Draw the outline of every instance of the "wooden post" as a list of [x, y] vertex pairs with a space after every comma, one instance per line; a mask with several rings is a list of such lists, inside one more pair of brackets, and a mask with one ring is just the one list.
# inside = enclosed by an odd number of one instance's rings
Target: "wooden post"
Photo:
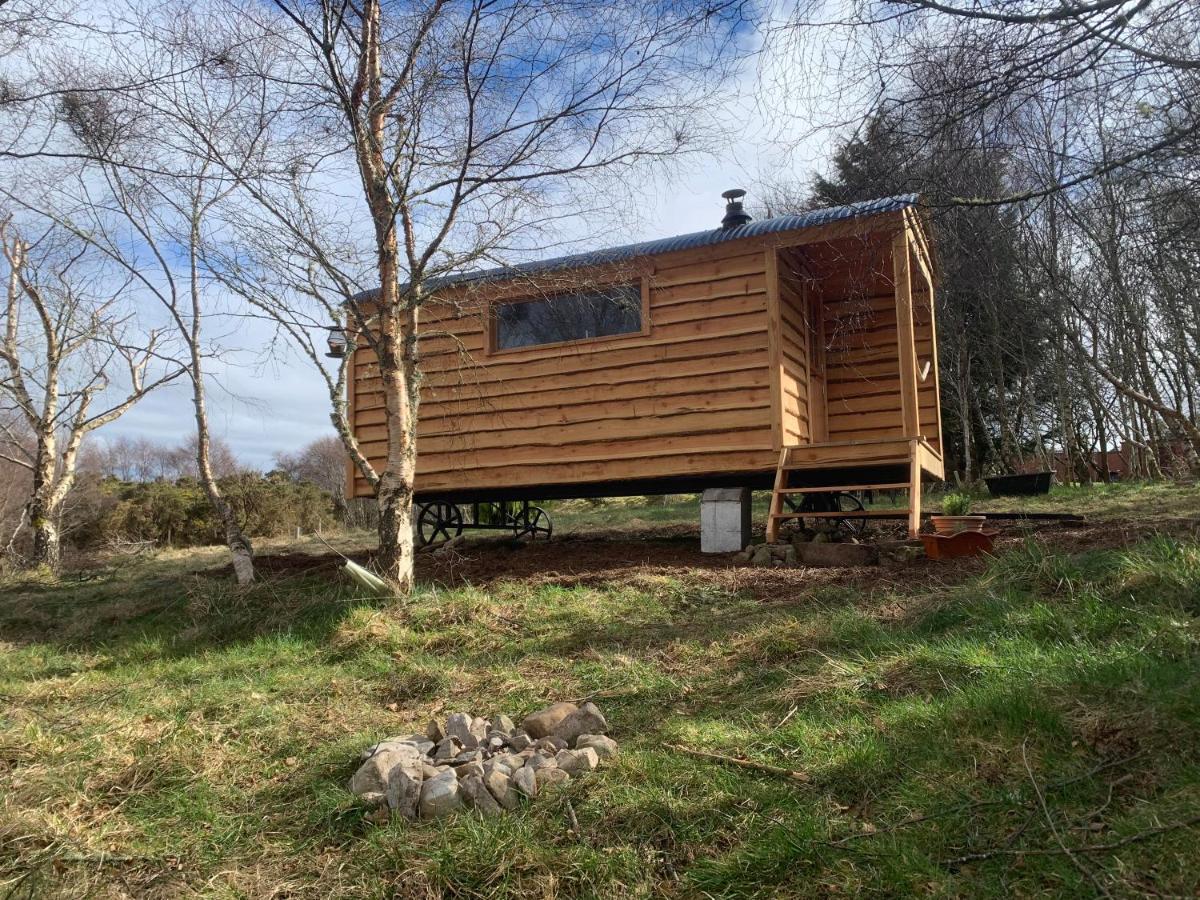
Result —
[[774, 450], [779, 450], [783, 445], [783, 370], [779, 274], [776, 251], [769, 247], [764, 254], [764, 265], [767, 301], [768, 335], [768, 356], [771, 414], [771, 431]]
[[785, 467], [789, 461], [789, 450], [785, 447], [780, 450], [775, 483], [771, 501], [769, 506], [766, 530], [766, 543], [773, 543], [777, 540], [780, 520], [777, 516], [782, 513], [783, 501], [783, 495], [779, 492], [788, 485], [788, 476]]
[[909, 538], [914, 539], [918, 536], [921, 525], [921, 499], [922, 476], [921, 459], [919, 453], [918, 440], [914, 438], [909, 443], [910, 463], [909, 486], [909, 505], [908, 524]]
[[[931, 344], [931, 369], [930, 376], [933, 380], [934, 407], [936, 419], [936, 430], [932, 438], [936, 440], [938, 453], [944, 457], [944, 449], [942, 443], [942, 424], [940, 402], [940, 376], [936, 316], [936, 293], [931, 260], [927, 242], [923, 234], [920, 220], [912, 216], [909, 225], [919, 257], [923, 255], [927, 263], [920, 266], [927, 293], [929, 321], [929, 333]], [[922, 435], [930, 441], [931, 435]]]
[[917, 386], [918, 380], [915, 353], [915, 342], [912, 309], [912, 301], [908, 230], [906, 225], [893, 239], [892, 246], [901, 392], [902, 419], [905, 438], [919, 437], [920, 433]]
[[806, 284], [804, 297], [808, 322], [808, 366], [807, 407], [809, 423], [809, 441], [814, 444], [828, 441], [828, 426], [825, 347], [823, 298], [821, 292]]
[[[358, 428], [356, 414], [357, 374], [357, 365], [359, 361], [359, 338], [357, 332], [351, 332], [348, 342], [347, 352], [351, 354], [351, 361], [348, 366], [347, 378], [345, 387], [347, 398], [347, 422], [350, 432], [357, 436]], [[358, 473], [356, 464], [347, 453], [345, 463], [345, 473], [346, 479], [345, 496], [348, 503], [353, 503], [356, 497], [356, 477]]]

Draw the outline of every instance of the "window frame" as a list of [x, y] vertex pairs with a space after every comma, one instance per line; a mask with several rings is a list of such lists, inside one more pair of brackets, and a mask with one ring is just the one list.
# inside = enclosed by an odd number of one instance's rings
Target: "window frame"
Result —
[[601, 279], [593, 279], [586, 289], [600, 288], [606, 286], [637, 285], [641, 300], [640, 330], [600, 336], [565, 340], [506, 348], [499, 347], [498, 331], [499, 317], [494, 311], [497, 306], [552, 299], [579, 293], [579, 289], [564, 288], [560, 290], [547, 292], [544, 296], [530, 296], [524, 293], [506, 297], [491, 298], [485, 306], [486, 324], [486, 355], [499, 356], [566, 347], [574, 347], [646, 337], [651, 333], [649, 279], [645, 274], [631, 277], [616, 277]]

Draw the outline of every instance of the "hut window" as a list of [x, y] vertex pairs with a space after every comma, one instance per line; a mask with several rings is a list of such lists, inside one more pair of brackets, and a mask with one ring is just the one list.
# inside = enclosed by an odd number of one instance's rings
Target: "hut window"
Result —
[[495, 332], [495, 349], [500, 350], [591, 339], [642, 332], [642, 291], [637, 283], [603, 286], [531, 300], [501, 303], [496, 307]]

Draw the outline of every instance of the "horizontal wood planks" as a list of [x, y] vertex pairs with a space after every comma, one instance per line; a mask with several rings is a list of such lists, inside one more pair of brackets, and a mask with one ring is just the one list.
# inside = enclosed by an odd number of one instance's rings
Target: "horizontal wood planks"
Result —
[[[907, 437], [902, 419], [899, 333], [889, 240], [852, 240], [806, 251], [822, 301], [825, 354], [827, 439], [834, 442]], [[914, 347], [919, 370], [927, 361], [936, 366], [928, 281], [917, 276], [912, 283]], [[940, 446], [937, 383], [932, 374], [917, 386], [919, 433], [936, 448]]]
[[[424, 377], [418, 433], [418, 492], [480, 489], [503, 482], [505, 487], [773, 470], [777, 459], [772, 444], [772, 404], [768, 361], [767, 282], [764, 250], [717, 246], [702, 259], [691, 253], [662, 255], [636, 271], [649, 282], [649, 332], [563, 346], [486, 353], [487, 297], [448, 296], [424, 309], [421, 343]], [[355, 368], [355, 430], [366, 455], [380, 468], [386, 448], [386, 415], [371, 351], [359, 350]], [[798, 417], [800, 398], [792, 396], [779, 404]], [[359, 477], [355, 493], [369, 494], [367, 484]]]
[[[823, 441], [901, 438], [897, 326], [889, 253], [891, 236], [906, 221], [896, 214], [824, 232], [835, 236], [812, 243], [820, 232], [789, 233], [633, 260], [608, 269], [549, 274], [545, 285], [511, 282], [447, 288], [422, 309], [420, 344], [423, 376], [418, 434], [417, 491], [427, 493], [578, 484], [774, 471], [779, 447]], [[491, 304], [605, 281], [642, 279], [648, 323], [641, 333], [561, 345], [488, 352]], [[369, 348], [356, 351], [350, 410], [360, 445], [378, 469], [382, 468], [387, 432], [377, 364]], [[914, 333], [918, 365], [935, 356], [928, 281], [913, 279]], [[921, 432], [938, 447], [936, 379], [918, 386]], [[814, 461], [834, 462], [845, 449], [814, 451]], [[872, 458], [895, 450], [876, 447], [848, 452]], [[354, 493], [369, 496], [368, 484], [354, 474]]]
[[781, 389], [783, 400], [781, 411], [783, 440], [785, 444], [803, 443], [810, 439], [808, 386], [809, 382], [809, 359], [807, 319], [808, 289], [796, 262], [798, 251], [786, 251], [779, 254], [780, 319]]

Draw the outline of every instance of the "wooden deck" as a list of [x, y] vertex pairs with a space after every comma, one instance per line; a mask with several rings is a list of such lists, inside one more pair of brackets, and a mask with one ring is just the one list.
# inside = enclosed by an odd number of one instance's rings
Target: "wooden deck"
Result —
[[[784, 509], [785, 497], [800, 494], [907, 489], [909, 494], [908, 519], [910, 536], [916, 536], [920, 529], [921, 513], [921, 486], [925, 480], [940, 480], [945, 477], [942, 456], [924, 437], [888, 438], [853, 441], [827, 442], [786, 446], [781, 449], [767, 527], [767, 542], [777, 541], [780, 525], [787, 520], [803, 518], [839, 518], [840, 513], [791, 512]], [[855, 515], [866, 517], [877, 515], [895, 516], [895, 511], [880, 513], [866, 511]]]

